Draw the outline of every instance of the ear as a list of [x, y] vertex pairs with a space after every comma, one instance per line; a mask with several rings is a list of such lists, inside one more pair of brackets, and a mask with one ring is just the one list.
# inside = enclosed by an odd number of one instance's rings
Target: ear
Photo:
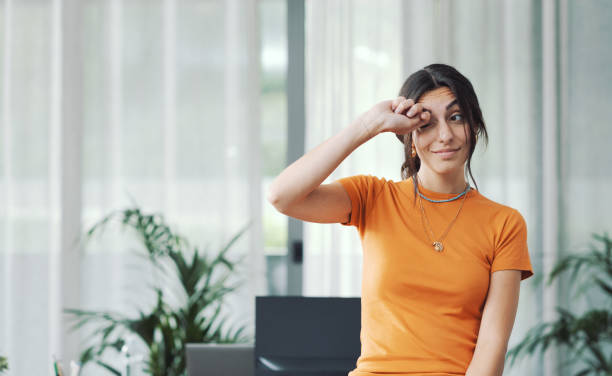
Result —
[[415, 141], [415, 140], [417, 136], [417, 131], [415, 130], [413, 130], [411, 134], [412, 138], [412, 142], [414, 145]]

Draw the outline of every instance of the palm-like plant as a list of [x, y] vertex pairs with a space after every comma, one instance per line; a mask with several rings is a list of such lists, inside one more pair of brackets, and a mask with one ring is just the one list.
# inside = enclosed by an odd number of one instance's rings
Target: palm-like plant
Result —
[[4, 371], [8, 370], [8, 362], [6, 358], [7, 357], [0, 356], [0, 372], [4, 372]]
[[539, 350], [544, 353], [551, 345], [568, 347], [571, 351], [567, 364], [580, 360], [589, 365], [574, 376], [599, 375], [612, 375], [612, 355], [609, 350], [607, 355], [605, 349], [605, 344], [612, 342], [612, 312], [610, 308], [612, 292], [612, 240], [606, 232], [603, 236], [595, 234], [591, 236], [603, 245], [602, 249], [591, 244], [589, 253], [569, 255], [558, 262], [549, 275], [547, 285], [566, 271], [571, 271], [571, 281], [575, 281], [578, 274], [583, 267], [589, 277], [576, 285], [578, 289], [576, 294], [592, 288], [600, 289], [608, 299], [606, 307], [591, 309], [581, 315], [576, 315], [560, 307], [556, 308], [560, 316], [556, 321], [548, 323], [541, 323], [530, 329], [522, 341], [508, 351], [507, 358], [512, 358], [511, 365], [522, 355], [531, 354]]
[[76, 321], [72, 329], [82, 328], [85, 324], [94, 324], [93, 337], [98, 338], [97, 342], [82, 352], [80, 361], [84, 367], [87, 362], [94, 362], [116, 375], [121, 375], [120, 371], [101, 359], [103, 355], [109, 348], [121, 353], [126, 351], [126, 335], [134, 335], [145, 343], [149, 351], [144, 371], [152, 375], [177, 376], [186, 375], [185, 344], [190, 342], [207, 343], [232, 343], [247, 342], [251, 339], [243, 335], [244, 327], [226, 327], [227, 317], [221, 316], [224, 296], [238, 288], [242, 281], [228, 286], [228, 280], [234, 273], [235, 266], [243, 260], [231, 261], [226, 257], [230, 248], [247, 229], [240, 230], [214, 257], [208, 257], [206, 252], [202, 253], [196, 248], [191, 248], [184, 238], [172, 232], [160, 214], [144, 215], [138, 207], [109, 214], [89, 229], [86, 234], [88, 240], [99, 230], [105, 227], [112, 218], [120, 217], [122, 225], [135, 230], [147, 252], [148, 259], [154, 267], [175, 282], [184, 297], [178, 307], [169, 304], [160, 285], [151, 287], [157, 296], [155, 306], [147, 312], [139, 310], [137, 317], [128, 317], [119, 313], [89, 311], [77, 309], [65, 309]]

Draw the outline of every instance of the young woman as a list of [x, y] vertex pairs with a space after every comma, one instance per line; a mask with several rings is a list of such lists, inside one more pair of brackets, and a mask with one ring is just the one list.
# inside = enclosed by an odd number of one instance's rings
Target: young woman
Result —
[[[274, 181], [268, 190], [268, 200], [283, 214], [306, 221], [321, 223], [339, 223], [356, 227], [362, 241], [363, 254], [361, 354], [350, 376], [401, 375], [456, 376], [502, 376], [506, 351], [518, 305], [520, 282], [533, 274], [527, 247], [526, 222], [517, 210], [488, 199], [468, 184], [467, 173], [477, 187], [471, 172], [470, 163], [478, 138], [487, 140], [487, 133], [477, 98], [470, 81], [450, 65], [432, 64], [412, 74], [403, 85], [397, 98], [378, 103], [337, 134], [307, 153], [284, 170]], [[403, 144], [406, 158], [401, 170], [403, 180], [396, 182], [369, 175], [357, 175], [339, 179], [329, 184], [321, 184], [354, 149], [382, 132], [394, 132]]]

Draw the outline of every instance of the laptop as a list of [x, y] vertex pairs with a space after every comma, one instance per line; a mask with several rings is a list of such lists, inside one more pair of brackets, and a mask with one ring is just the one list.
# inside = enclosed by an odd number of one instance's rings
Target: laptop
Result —
[[254, 344], [214, 344], [186, 343], [187, 376], [254, 376]]

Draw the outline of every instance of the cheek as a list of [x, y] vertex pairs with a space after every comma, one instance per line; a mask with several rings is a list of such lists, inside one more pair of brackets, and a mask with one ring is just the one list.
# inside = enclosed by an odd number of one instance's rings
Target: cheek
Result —
[[416, 148], [420, 151], [426, 151], [431, 143], [435, 140], [435, 136], [436, 135], [432, 136], [432, 132], [419, 132], [417, 135], [415, 130], [413, 133], [413, 142]]
[[467, 144], [471, 143], [470, 142], [470, 138], [471, 132], [470, 126], [467, 124], [465, 124], [461, 135], [464, 139], [464, 143]]
[[469, 145], [465, 145], [463, 149], [463, 163], [467, 163], [467, 161], [469, 157]]
[[469, 131], [468, 129], [466, 134], [463, 129], [458, 129], [454, 134], [456, 139], [460, 145], [464, 148], [469, 148], [470, 141], [469, 137]]

